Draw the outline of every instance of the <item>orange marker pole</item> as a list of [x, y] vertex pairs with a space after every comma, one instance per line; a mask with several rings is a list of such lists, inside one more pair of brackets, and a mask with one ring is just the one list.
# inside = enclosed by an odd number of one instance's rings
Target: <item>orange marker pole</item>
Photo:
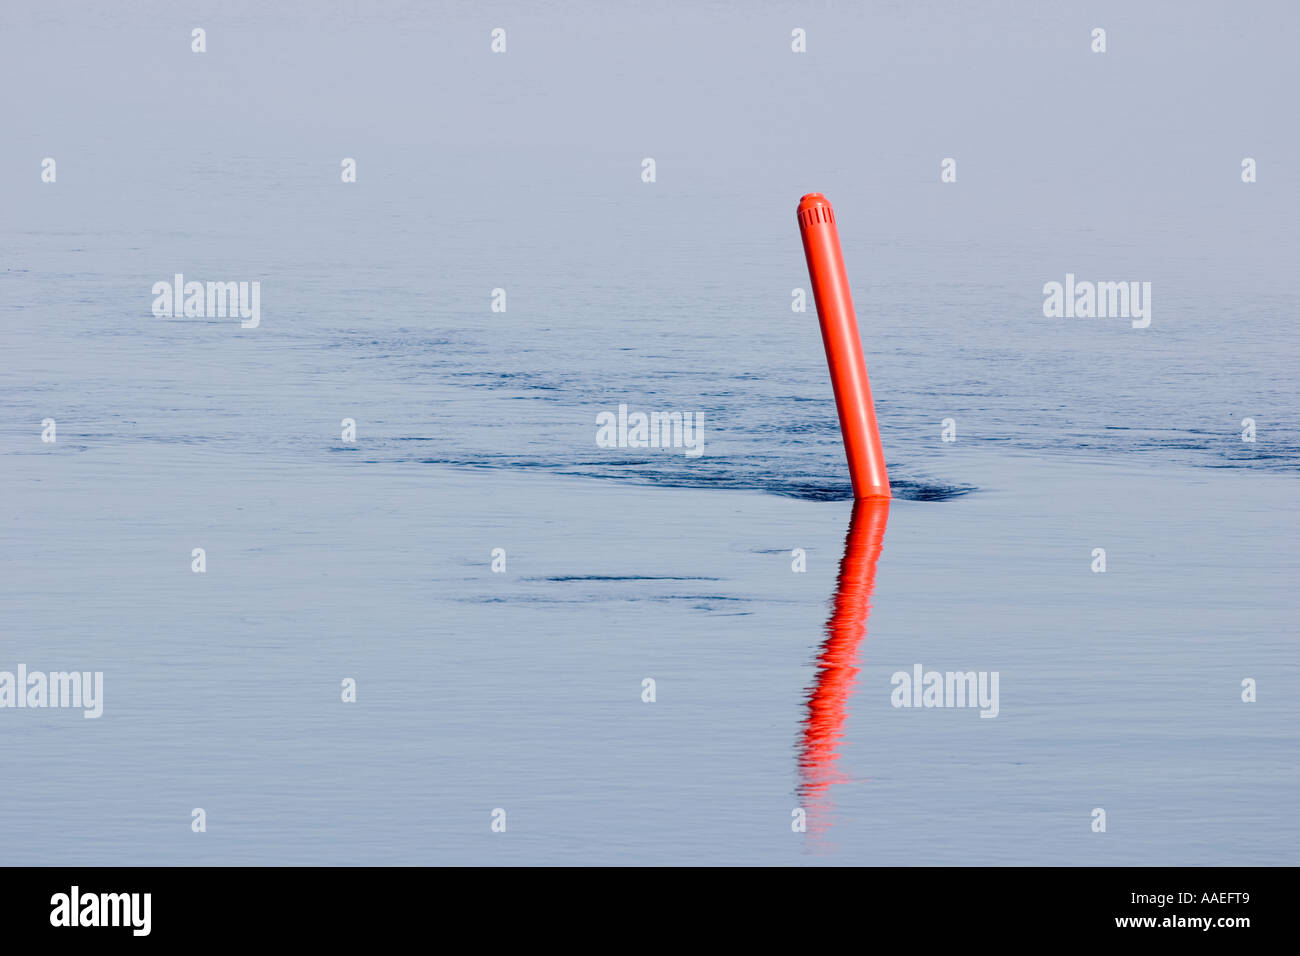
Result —
[[833, 210], [828, 200], [821, 193], [810, 193], [801, 198], [797, 212], [844, 442], [855, 499], [890, 498], [891, 494], [867, 373]]

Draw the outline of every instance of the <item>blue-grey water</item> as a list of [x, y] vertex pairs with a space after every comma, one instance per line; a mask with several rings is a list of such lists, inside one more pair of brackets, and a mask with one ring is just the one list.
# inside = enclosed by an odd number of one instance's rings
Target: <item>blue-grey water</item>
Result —
[[[104, 713], [0, 707], [0, 861], [8, 863], [1295, 864], [1300, 843], [1300, 658], [1295, 625], [1300, 437], [1297, 135], [1284, 107], [1297, 84], [1300, 13], [1288, 5], [1094, 4], [1085, 12], [1023, 2], [978, 12], [946, 4], [535, 6], [146, 4], [125, 10], [59, 3], [0, 11], [3, 146], [0, 150], [0, 669], [104, 671]], [[894, 489], [862, 638], [833, 672], [847, 679], [827, 786], [810, 795], [806, 738], [841, 580], [851, 495], [814, 311], [792, 312], [792, 289], [809, 288], [793, 207], [811, 189], [834, 201]], [[152, 285], [178, 274], [200, 281], [260, 281], [262, 322], [154, 317]], [[892, 673], [936, 669], [1000, 673], [1000, 713], [891, 706]], [[1044, 283], [1078, 279], [1152, 283], [1152, 321], [1043, 317]], [[597, 447], [596, 415], [618, 409], [701, 413], [705, 453]], [[1107, 53], [1089, 51], [1094, 26], [1108, 29]], [[190, 52], [192, 27], [207, 29], [207, 53]], [[808, 833], [791, 832], [792, 808], [808, 810]], [[793, 28], [807, 29], [808, 53], [790, 52]], [[340, 182], [342, 158], [357, 159], [357, 183]], [[943, 158], [957, 159], [957, 182], [939, 182]], [[1241, 182], [1242, 158], [1257, 160], [1258, 182]]]

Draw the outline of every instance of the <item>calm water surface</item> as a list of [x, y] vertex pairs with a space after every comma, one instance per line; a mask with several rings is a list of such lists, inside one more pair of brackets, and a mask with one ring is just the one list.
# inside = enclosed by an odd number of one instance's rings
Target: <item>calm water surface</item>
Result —
[[[1295, 863], [1297, 846], [1296, 474], [1300, 467], [1295, 272], [1300, 186], [1284, 170], [1299, 144], [1266, 91], [1296, 87], [1295, 10], [1224, 33], [1194, 5], [1110, 10], [1112, 52], [1093, 58], [1078, 18], [1023, 3], [981, 18], [927, 4], [801, 11], [810, 53], [790, 54], [791, 12], [773, 4], [740, 18], [721, 6], [618, 12], [581, 4], [499, 11], [510, 52], [488, 54], [488, 23], [472, 13], [393, 4], [318, 13], [226, 3], [184, 15], [146, 3], [127, 16], [58, 3], [0, 18], [0, 78], [10, 90], [0, 161], [1, 668], [103, 670], [106, 712], [0, 710], [0, 860], [17, 863]], [[835, 202], [897, 501], [855, 522], [815, 315], [791, 311], [791, 290], [808, 287], [793, 206], [814, 188]], [[261, 281], [262, 323], [153, 317], [151, 287], [179, 272], [199, 281]], [[1043, 285], [1069, 273], [1095, 281], [1151, 281], [1154, 321], [1043, 318]], [[1000, 672], [1000, 713], [892, 708], [890, 675], [924, 668]], [[595, 417], [618, 407], [703, 414], [704, 455], [595, 446]], [[210, 52], [189, 53], [189, 27], [203, 22]], [[1245, 155], [1259, 157], [1260, 182], [1239, 182]], [[945, 156], [959, 159], [958, 183], [937, 182]], [[338, 182], [341, 158], [357, 158], [358, 183]], [[208, 573], [189, 573], [191, 548], [206, 548]], [[790, 832], [792, 808], [808, 810], [808, 834]], [[57, 184], [39, 182], [44, 156], [58, 160]], [[191, 808], [207, 810], [208, 833], [190, 833]], [[357, 704], [338, 701], [342, 678], [357, 680]], [[1108, 833], [1089, 831], [1092, 808], [1107, 809]], [[489, 832], [494, 807], [508, 810], [507, 834]], [[42, 419], [57, 419], [57, 444], [39, 442]], [[1242, 679], [1258, 681], [1258, 702], [1240, 702]], [[507, 312], [490, 311], [492, 289], [507, 290]]]

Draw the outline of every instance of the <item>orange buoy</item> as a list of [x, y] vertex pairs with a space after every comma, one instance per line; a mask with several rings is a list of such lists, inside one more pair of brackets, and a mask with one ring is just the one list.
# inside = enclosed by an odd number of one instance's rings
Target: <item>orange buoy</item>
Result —
[[891, 494], [867, 373], [833, 210], [828, 200], [821, 193], [810, 193], [801, 198], [797, 212], [834, 393], [855, 498], [890, 498]]

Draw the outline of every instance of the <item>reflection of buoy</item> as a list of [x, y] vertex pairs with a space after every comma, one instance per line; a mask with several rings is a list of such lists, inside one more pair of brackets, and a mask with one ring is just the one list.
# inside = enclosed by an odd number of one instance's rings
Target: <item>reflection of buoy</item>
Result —
[[820, 192], [802, 196], [797, 214], [842, 431], [846, 454], [855, 498], [890, 497], [890, 488], [869, 383], [833, 210], [828, 200]]
[[[830, 786], [844, 779], [836, 771], [835, 764], [851, 697], [856, 681], [859, 646], [865, 634], [877, 568], [888, 519], [890, 500], [879, 498], [855, 502], [841, 562], [831, 616], [826, 624], [827, 636], [818, 654], [816, 679], [808, 694], [808, 711], [803, 728], [799, 761], [803, 780], [800, 790], [814, 816], [822, 818]], [[814, 824], [814, 832], [829, 826], [829, 820], [819, 818]]]

